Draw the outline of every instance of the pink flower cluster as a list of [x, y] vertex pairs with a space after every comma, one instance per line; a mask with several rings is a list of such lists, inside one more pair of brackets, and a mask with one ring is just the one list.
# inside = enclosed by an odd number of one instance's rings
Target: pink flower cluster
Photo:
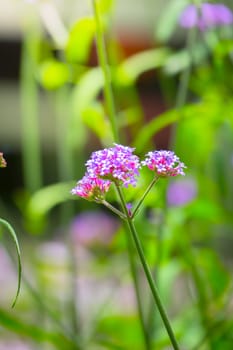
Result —
[[173, 152], [164, 150], [151, 152], [148, 153], [144, 161], [140, 162], [139, 158], [134, 153], [134, 148], [123, 146], [118, 144], [114, 144], [114, 147], [101, 150], [92, 153], [91, 158], [86, 162], [87, 171], [84, 177], [79, 181], [74, 189], [72, 189], [71, 193], [89, 200], [93, 200], [99, 202], [104, 199], [105, 195], [109, 189], [111, 183], [115, 183], [118, 186], [128, 187], [129, 185], [136, 186], [137, 180], [141, 166], [147, 166], [150, 170], [154, 171], [157, 176], [163, 177], [183, 175], [185, 166]]
[[181, 175], [185, 175], [183, 169], [187, 167], [180, 161], [180, 159], [171, 151], [162, 150], [158, 151], [155, 151], [151, 152], [147, 152], [145, 161], [142, 161], [142, 165], [147, 166], [150, 170], [155, 171], [157, 175], [161, 177], [174, 176]]
[[91, 200], [98, 201], [104, 198], [105, 194], [108, 190], [110, 186], [111, 182], [94, 177], [92, 177], [87, 174], [77, 183], [76, 187], [71, 190], [71, 194], [76, 195], [77, 195], [84, 198], [88, 200]]

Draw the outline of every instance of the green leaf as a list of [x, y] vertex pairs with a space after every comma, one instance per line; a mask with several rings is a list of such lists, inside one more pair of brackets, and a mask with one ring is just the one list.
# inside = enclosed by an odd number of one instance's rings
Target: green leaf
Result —
[[29, 200], [26, 207], [26, 217], [28, 222], [35, 232], [36, 223], [39, 227], [42, 225], [46, 215], [49, 211], [57, 205], [72, 198], [70, 192], [74, 183], [58, 183], [43, 188], [33, 194]]
[[138, 152], [141, 152], [145, 150], [151, 138], [158, 132], [165, 127], [168, 126], [177, 121], [183, 117], [178, 111], [174, 109], [166, 112], [158, 116], [153, 119], [143, 127], [139, 131], [134, 140], [133, 144], [136, 148]]
[[102, 140], [106, 140], [106, 144], [111, 140], [112, 136], [110, 125], [108, 121], [105, 117], [104, 109], [103, 108], [102, 104], [96, 102], [86, 107], [88, 108], [83, 111], [82, 115], [84, 123]]
[[139, 323], [138, 318], [134, 317], [130, 315], [130, 316], [113, 315], [113, 316], [103, 318], [98, 325], [97, 333], [95, 339], [99, 344], [107, 345], [112, 344], [112, 349], [124, 349], [126, 350], [133, 349], [137, 350], [142, 349], [142, 337]]
[[104, 83], [104, 79], [103, 74], [101, 68], [97, 67], [90, 70], [85, 74], [82, 77], [79, 81], [73, 92], [73, 101], [72, 103], [76, 113], [81, 114], [89, 105], [90, 104], [94, 102], [97, 97], [99, 93], [103, 87]]
[[229, 286], [230, 278], [229, 274], [219, 259], [216, 253], [212, 250], [202, 249], [197, 255], [197, 261], [199, 266], [202, 273], [203, 279], [210, 298], [215, 299], [220, 298], [226, 291]]
[[62, 86], [67, 82], [69, 81], [69, 79], [70, 75], [69, 70], [66, 64], [55, 60], [54, 59], [50, 59], [50, 60], [45, 61], [40, 65], [39, 74], [39, 79], [41, 83], [45, 88], [49, 90], [53, 90], [58, 88]]
[[12, 226], [6, 221], [0, 218], [0, 223], [10, 234], [14, 242], [17, 254], [18, 260], [18, 284], [15, 298], [12, 304], [12, 307], [14, 307], [16, 303], [20, 291], [21, 281], [21, 274], [22, 270], [21, 261], [21, 255], [18, 241], [17, 236]]
[[100, 12], [102, 15], [107, 14], [110, 12], [114, 3], [114, 0], [96, 0], [97, 2], [98, 8]]
[[179, 17], [185, 5], [189, 4], [188, 0], [175, 0], [168, 2], [163, 8], [163, 10], [158, 19], [156, 27], [156, 39], [163, 42], [169, 40], [177, 26]]
[[38, 342], [45, 341], [54, 344], [57, 348], [62, 349], [71, 349], [71, 345], [75, 346], [67, 337], [62, 334], [51, 331], [44, 330], [43, 328], [27, 323], [23, 322], [22, 320], [18, 320], [17, 318], [12, 316], [7, 313], [2, 309], [0, 309], [0, 325], [11, 331], [15, 334], [26, 337], [34, 341]]
[[98, 137], [103, 137], [106, 141], [112, 137], [109, 126], [108, 121], [105, 117], [103, 108], [97, 100], [97, 98], [104, 85], [104, 80], [102, 71], [99, 67], [90, 70], [80, 79], [79, 84], [75, 88], [73, 92], [72, 101], [72, 113], [73, 117], [72, 121], [72, 128], [73, 132], [71, 136], [74, 141], [77, 137], [78, 126], [81, 120], [93, 131], [97, 134]]
[[119, 84], [124, 85], [128, 85], [134, 83], [138, 78], [141, 74], [149, 70], [157, 68], [163, 66], [164, 62], [169, 54], [169, 49], [165, 48], [159, 48], [157, 49], [149, 50], [134, 55], [122, 62], [119, 66], [116, 73], [116, 77]]
[[65, 50], [67, 60], [74, 63], [78, 63], [85, 64], [89, 56], [90, 51], [92, 42], [95, 34], [96, 28], [95, 21], [93, 17], [83, 17], [76, 22], [72, 28], [70, 32], [69, 36]]
[[200, 64], [200, 63], [207, 54], [207, 50], [205, 46], [202, 44], [197, 43], [193, 48], [191, 53], [186, 49], [181, 50], [178, 52], [172, 53], [167, 59], [164, 63], [164, 73], [169, 75], [173, 75], [181, 72], [187, 68], [192, 64], [196, 65]]

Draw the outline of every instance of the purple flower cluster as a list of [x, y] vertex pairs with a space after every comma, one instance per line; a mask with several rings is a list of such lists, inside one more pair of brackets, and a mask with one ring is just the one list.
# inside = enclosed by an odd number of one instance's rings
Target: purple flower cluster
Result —
[[140, 162], [138, 157], [133, 154], [134, 149], [129, 147], [123, 146], [118, 144], [114, 144], [114, 147], [101, 150], [92, 153], [91, 158], [86, 162], [87, 171], [84, 177], [79, 181], [74, 189], [72, 189], [71, 193], [89, 200], [100, 201], [103, 199], [111, 184], [113, 182], [119, 185], [126, 187], [130, 184], [134, 186], [136, 185], [136, 178], [139, 174]]
[[91, 158], [86, 163], [87, 171], [84, 177], [79, 181], [74, 189], [72, 189], [71, 193], [89, 200], [93, 200], [99, 202], [103, 200], [112, 182], [119, 186], [129, 187], [129, 185], [136, 186], [137, 178], [141, 165], [146, 166], [151, 170], [155, 172], [157, 176], [164, 177], [180, 175], [184, 175], [184, 170], [185, 166], [172, 151], [163, 150], [151, 152], [148, 153], [144, 161], [140, 162], [139, 158], [134, 153], [134, 148], [123, 146], [118, 144], [114, 144], [114, 147], [101, 150], [92, 153]]
[[158, 151], [148, 152], [144, 161], [142, 161], [142, 165], [147, 166], [150, 170], [155, 171], [157, 175], [161, 177], [174, 176], [181, 175], [185, 175], [183, 169], [186, 168], [186, 167], [174, 153], [175, 152], [165, 150], [162, 150]]
[[202, 31], [212, 27], [230, 24], [233, 22], [233, 14], [231, 10], [226, 6], [221, 4], [204, 3], [200, 5], [200, 9], [195, 5], [189, 5], [185, 8], [180, 17], [179, 22], [181, 26], [185, 28], [189, 28], [197, 26]]
[[105, 179], [112, 181], [119, 185], [126, 187], [130, 184], [134, 186], [136, 185], [136, 178], [139, 174], [140, 162], [138, 157], [133, 154], [134, 148], [123, 146], [115, 143], [115, 147], [105, 149], [92, 153], [90, 160], [87, 161], [86, 165], [88, 174], [94, 177]]
[[0, 152], [0, 168], [3, 168], [7, 166], [6, 160], [4, 159], [3, 154], [4, 153]]

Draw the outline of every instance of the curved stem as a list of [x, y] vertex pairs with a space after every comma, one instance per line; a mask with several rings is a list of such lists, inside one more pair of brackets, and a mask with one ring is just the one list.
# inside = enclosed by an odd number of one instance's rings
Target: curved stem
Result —
[[159, 293], [155, 284], [153, 280], [153, 278], [145, 257], [141, 243], [138, 237], [138, 235], [131, 217], [129, 215], [126, 206], [123, 194], [121, 190], [118, 186], [116, 186], [117, 190], [118, 193], [127, 218], [128, 227], [131, 233], [133, 239], [144, 271], [149, 285], [154, 299], [154, 301], [159, 311], [161, 317], [170, 339], [172, 345], [174, 350], [179, 350], [179, 347], [177, 342], [173, 331], [168, 317], [164, 307], [163, 306]]
[[18, 298], [20, 290], [21, 282], [22, 269], [21, 260], [21, 256], [20, 249], [18, 241], [17, 236], [12, 226], [5, 220], [0, 218], [0, 223], [10, 234], [12, 238], [13, 239], [17, 254], [18, 262], [18, 284], [16, 294], [14, 300], [12, 304], [12, 307], [14, 307]]
[[106, 48], [105, 46], [101, 20], [97, 2], [96, 0], [92, 0], [96, 25], [96, 29], [97, 51], [100, 65], [102, 69], [104, 77], [105, 84], [104, 85], [104, 95], [108, 114], [111, 125], [114, 141], [118, 142], [119, 138], [117, 126], [116, 121], [116, 116], [114, 100], [112, 91], [111, 80], [110, 69], [108, 65], [107, 58]]
[[151, 189], [154, 185], [159, 179], [158, 175], [157, 177], [156, 175], [155, 177], [149, 185], [144, 193], [142, 197], [139, 201], [134, 210], [131, 216], [131, 219], [133, 219], [137, 213], [141, 206], [145, 198]]

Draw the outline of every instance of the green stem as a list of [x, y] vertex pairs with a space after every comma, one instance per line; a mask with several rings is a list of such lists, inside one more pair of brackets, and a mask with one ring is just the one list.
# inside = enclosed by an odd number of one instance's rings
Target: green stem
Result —
[[124, 213], [123, 213], [116, 208], [111, 205], [110, 203], [105, 200], [102, 200], [100, 203], [107, 207], [110, 210], [116, 214], [122, 219], [125, 220], [127, 219]]
[[[189, 240], [186, 235], [184, 238], [184, 235], [181, 241], [184, 258], [189, 266], [191, 275], [193, 280], [197, 295], [198, 301], [198, 305], [199, 313], [203, 328], [205, 329], [206, 334], [208, 334], [209, 324], [209, 320], [210, 322], [208, 315], [206, 311], [206, 305], [208, 304], [207, 299], [206, 292], [198, 269], [196, 265], [196, 261], [191, 244], [190, 240]], [[211, 336], [210, 336], [208, 344], [210, 349], [214, 349], [214, 346], [212, 341]]]
[[191, 71], [193, 52], [193, 48], [196, 37], [196, 28], [192, 28], [188, 31], [187, 36], [187, 48], [190, 61], [186, 69], [181, 73], [180, 82], [178, 89], [177, 97], [176, 102], [176, 107], [177, 109], [182, 108], [185, 103], [187, 95], [188, 89], [188, 85], [190, 77]]
[[42, 171], [41, 156], [40, 141], [38, 119], [38, 90], [34, 75], [35, 71], [35, 63], [37, 52], [38, 37], [37, 36], [37, 28], [30, 28], [30, 30], [26, 30], [22, 49], [21, 70], [21, 84], [20, 88], [21, 92], [21, 114], [22, 136], [22, 150], [23, 172], [25, 186], [30, 192], [34, 192], [42, 186]]
[[[160, 220], [157, 231], [158, 231], [157, 236], [157, 243], [155, 246], [156, 252], [157, 252], [155, 261], [152, 268], [152, 275], [155, 282], [157, 286], [158, 289], [159, 287], [160, 279], [160, 275], [159, 273], [162, 260], [163, 252], [163, 247], [162, 230], [164, 225], [164, 221], [166, 210], [166, 206], [164, 209], [164, 217]], [[149, 311], [148, 315], [147, 326], [149, 330], [150, 338], [150, 340], [155, 339], [155, 334], [156, 336], [155, 330], [157, 323], [157, 316], [158, 315], [153, 312], [153, 305], [154, 301], [152, 296], [149, 305]]]
[[[195, 27], [188, 30], [187, 37], [187, 42], [186, 47], [187, 45], [188, 54], [190, 62], [188, 62], [188, 65], [181, 74], [176, 98], [175, 107], [176, 109], [180, 111], [184, 105], [186, 101], [187, 98], [188, 88], [191, 72], [192, 67], [193, 49], [196, 38], [196, 33], [197, 29]], [[176, 136], [177, 126], [174, 124], [171, 131], [170, 144], [171, 148], [173, 148], [175, 144], [175, 140]]]
[[137, 269], [134, 253], [132, 241], [132, 237], [127, 234], [127, 232], [126, 231], [127, 248], [130, 267], [131, 273], [133, 280], [136, 297], [138, 312], [142, 330], [144, 339], [145, 347], [146, 350], [150, 350], [151, 348], [150, 338], [149, 335], [143, 311], [143, 307], [142, 305], [140, 291], [140, 287], [138, 278]]
[[164, 307], [163, 306], [159, 293], [155, 284], [149, 267], [146, 261], [142, 246], [140, 241], [132, 219], [129, 215], [127, 209], [124, 197], [121, 188], [118, 186], [116, 186], [117, 191], [123, 208], [127, 219], [128, 227], [131, 233], [133, 239], [144, 271], [153, 296], [154, 297], [154, 301], [158, 309], [163, 322], [166, 329], [172, 345], [174, 350], [180, 350], [174, 334], [168, 317]]
[[96, 0], [92, 0], [96, 25], [96, 29], [97, 51], [100, 65], [102, 69], [104, 77], [104, 93], [107, 111], [111, 125], [114, 140], [117, 142], [119, 141], [119, 137], [117, 125], [116, 120], [116, 114], [114, 101], [111, 83], [111, 79], [110, 68], [108, 64], [107, 55], [104, 39], [103, 26], [101, 22], [101, 18], [99, 8]]
[[[144, 340], [146, 350], [151, 350], [149, 334], [147, 330], [145, 319], [144, 320], [143, 308], [141, 300], [139, 283], [136, 264], [133, 247], [132, 237], [129, 236], [126, 231], [127, 248], [130, 267], [132, 277], [134, 285], [134, 288], [136, 296], [137, 305], [139, 317], [140, 322]], [[124, 201], [121, 201], [122, 207], [125, 214], [123, 214], [124, 216], [124, 220], [128, 220], [128, 211]], [[118, 192], [120, 197], [122, 197], [123, 196], [119, 187], [116, 185], [117, 192]]]
[[[69, 101], [69, 92], [68, 87], [64, 86], [55, 92], [55, 102], [54, 100], [56, 119], [56, 153], [58, 172], [58, 180], [61, 182], [71, 181], [74, 177], [74, 169], [73, 151], [69, 139], [69, 127], [69, 115], [70, 117], [69, 108], [69, 104], [67, 107], [67, 101]], [[60, 210], [60, 223], [62, 224], [66, 223], [74, 214], [74, 203], [71, 202], [66, 204], [65, 206], [61, 205]]]
[[131, 216], [131, 219], [133, 219], [137, 213], [141, 206], [145, 198], [151, 189], [154, 185], [159, 179], [159, 177], [157, 176], [155, 176], [151, 183], [149, 185], [141, 198], [135, 208]]
[[12, 307], [14, 307], [18, 298], [20, 290], [21, 282], [22, 269], [21, 260], [21, 256], [20, 249], [18, 241], [17, 236], [12, 226], [5, 220], [0, 218], [0, 223], [9, 233], [11, 237], [12, 238], [16, 249], [18, 261], [18, 284], [17, 288], [16, 295], [12, 304]]

